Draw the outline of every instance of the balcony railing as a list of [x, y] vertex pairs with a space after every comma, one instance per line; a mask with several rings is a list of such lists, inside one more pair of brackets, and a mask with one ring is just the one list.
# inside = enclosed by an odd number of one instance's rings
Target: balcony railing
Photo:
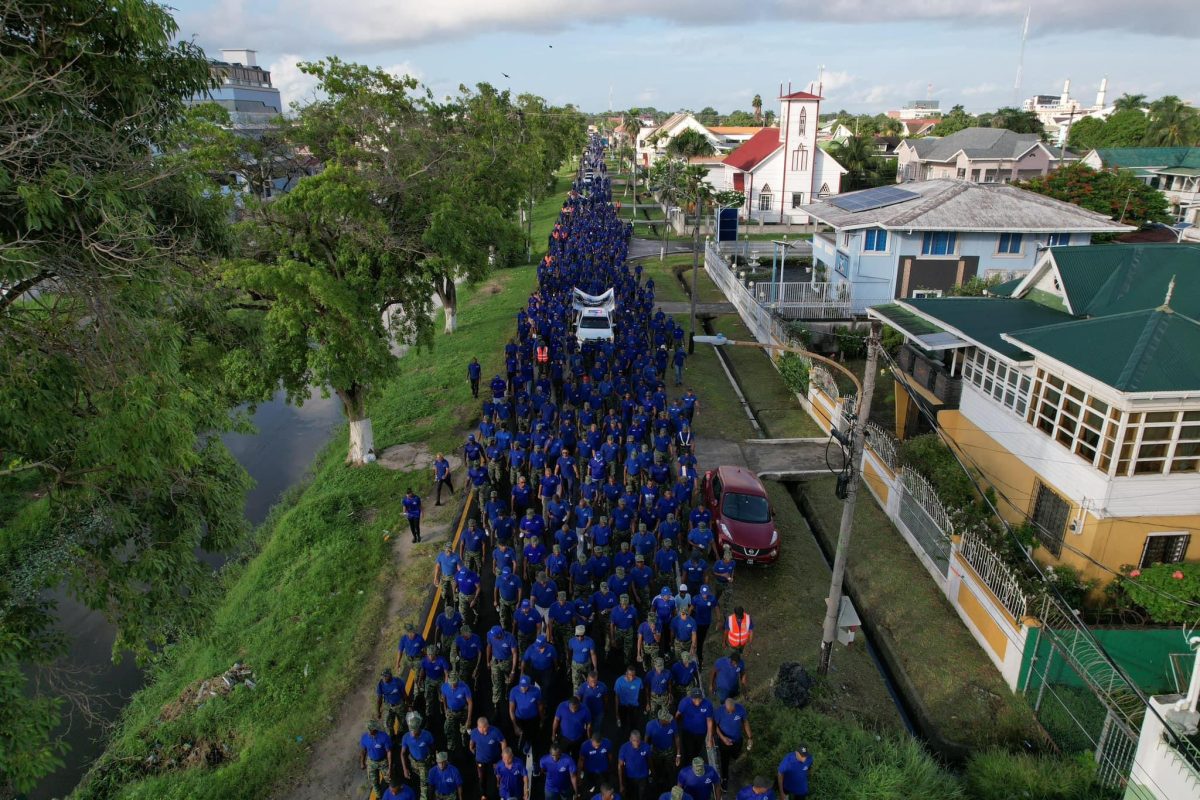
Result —
[[924, 355], [910, 345], [905, 344], [899, 351], [896, 360], [899, 367], [908, 377], [911, 382], [925, 389], [943, 404], [943, 408], [952, 409], [957, 408], [961, 399], [962, 379], [953, 376], [943, 364]]

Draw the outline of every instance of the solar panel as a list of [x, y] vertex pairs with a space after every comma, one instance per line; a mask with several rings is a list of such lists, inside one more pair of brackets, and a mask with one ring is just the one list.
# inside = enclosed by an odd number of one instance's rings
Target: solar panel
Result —
[[917, 193], [894, 187], [877, 187], [834, 197], [828, 202], [842, 209], [851, 212], [859, 212], [888, 206], [921, 197]]

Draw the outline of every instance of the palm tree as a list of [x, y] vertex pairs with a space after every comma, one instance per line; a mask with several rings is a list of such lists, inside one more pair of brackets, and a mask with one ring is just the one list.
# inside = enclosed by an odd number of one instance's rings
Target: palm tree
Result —
[[710, 156], [716, 153], [714, 146], [707, 136], [693, 128], [688, 128], [667, 142], [666, 151], [668, 155], [685, 159], [702, 156]]
[[1142, 110], [1146, 105], [1147, 96], [1144, 94], [1134, 94], [1124, 93], [1113, 102], [1114, 113], [1127, 110]]
[[762, 121], [762, 112], [763, 102], [760, 94], [755, 94], [752, 103], [752, 109], [753, 107], [755, 121], [761, 125]]
[[1149, 107], [1148, 126], [1143, 144], [1150, 146], [1188, 146], [1200, 143], [1200, 112], [1184, 103], [1178, 96], [1167, 95], [1151, 103]]
[[835, 147], [830, 148], [836, 160], [848, 170], [850, 187], [854, 189], [862, 188], [870, 182], [869, 176], [875, 171], [875, 146], [872, 138], [865, 135], [855, 135], [847, 138]]
[[889, 118], [877, 120], [878, 134], [886, 136], [898, 136], [902, 134], [903, 126], [899, 119]]
[[[637, 138], [640, 133], [642, 127], [640, 121], [636, 115], [631, 114], [625, 122], [623, 126], [623, 130], [629, 137], [632, 150], [630, 157], [630, 184], [633, 189], [633, 202], [635, 206], [637, 202], [637, 177], [636, 173], [637, 167], [637, 152], [636, 148]], [[636, 217], [636, 207], [632, 211], [634, 217]]]

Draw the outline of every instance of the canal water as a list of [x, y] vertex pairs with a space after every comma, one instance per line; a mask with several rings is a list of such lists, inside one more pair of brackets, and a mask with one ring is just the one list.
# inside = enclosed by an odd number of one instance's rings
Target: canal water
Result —
[[[317, 452], [326, 444], [333, 429], [343, 420], [337, 397], [323, 398], [317, 392], [300, 407], [288, 405], [280, 392], [271, 402], [259, 406], [252, 418], [256, 434], [227, 434], [222, 439], [255, 482], [247, 497], [245, 514], [252, 526], [261, 523], [285, 490], [303, 479]], [[134, 692], [142, 686], [143, 676], [128, 653], [115, 665], [110, 655], [116, 632], [102, 615], [89, 609], [60, 591], [55, 593], [59, 621], [69, 640], [66, 664], [84, 672], [83, 681], [97, 700], [105, 722], [114, 720]], [[32, 800], [46, 800], [67, 795], [102, 749], [101, 726], [88, 724], [76, 714], [63, 735], [69, 747], [65, 767], [48, 776], [30, 796]], [[208, 560], [217, 567], [224, 559], [215, 553]]]

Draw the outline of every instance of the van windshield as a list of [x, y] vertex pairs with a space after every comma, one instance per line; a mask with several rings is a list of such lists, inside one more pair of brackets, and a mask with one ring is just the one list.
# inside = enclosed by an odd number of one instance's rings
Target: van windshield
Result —
[[725, 494], [722, 503], [722, 512], [726, 517], [738, 521], [750, 523], [764, 523], [770, 520], [770, 511], [767, 499], [759, 496], [730, 492]]
[[582, 317], [578, 327], [588, 329], [606, 329], [610, 327], [608, 319], [604, 317]]

